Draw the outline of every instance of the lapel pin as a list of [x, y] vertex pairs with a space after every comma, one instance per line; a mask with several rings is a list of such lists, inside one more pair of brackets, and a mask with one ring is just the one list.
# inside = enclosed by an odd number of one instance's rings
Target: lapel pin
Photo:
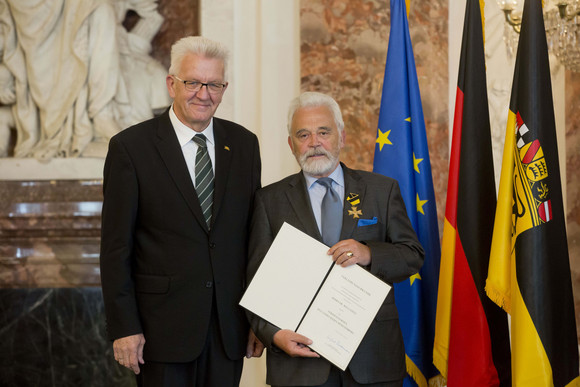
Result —
[[350, 193], [347, 197], [347, 201], [353, 206], [360, 204], [360, 201], [359, 194], [355, 193]]
[[351, 193], [346, 198], [347, 202], [351, 205], [351, 210], [348, 210], [348, 214], [354, 218], [352, 219], [358, 219], [361, 215], [362, 217], [362, 210], [358, 209], [357, 206], [361, 203], [359, 194], [355, 193]]
[[230, 150], [229, 146], [224, 146], [224, 149], [228, 151], [230, 151]]

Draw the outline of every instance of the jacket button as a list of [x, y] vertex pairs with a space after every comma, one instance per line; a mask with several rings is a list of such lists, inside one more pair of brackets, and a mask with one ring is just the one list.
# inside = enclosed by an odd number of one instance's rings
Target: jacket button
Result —
[[206, 284], [206, 288], [211, 288], [213, 286], [213, 282], [211, 281], [207, 281]]
[[216, 244], [212, 242], [209, 244], [209, 247], [213, 249], [214, 247], [215, 249]]

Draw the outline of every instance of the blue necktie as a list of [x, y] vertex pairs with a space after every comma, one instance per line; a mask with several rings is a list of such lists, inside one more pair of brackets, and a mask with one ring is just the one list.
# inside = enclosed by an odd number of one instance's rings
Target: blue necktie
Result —
[[317, 180], [318, 183], [326, 187], [326, 192], [323, 198], [321, 206], [321, 226], [323, 241], [326, 245], [331, 246], [339, 241], [342, 226], [343, 208], [339, 195], [332, 187], [332, 179], [328, 177], [324, 177]]
[[196, 190], [203, 214], [209, 228], [211, 220], [214, 185], [214, 177], [211, 162], [207, 148], [206, 137], [202, 134], [197, 134], [192, 139], [198, 146], [195, 164], [195, 174]]

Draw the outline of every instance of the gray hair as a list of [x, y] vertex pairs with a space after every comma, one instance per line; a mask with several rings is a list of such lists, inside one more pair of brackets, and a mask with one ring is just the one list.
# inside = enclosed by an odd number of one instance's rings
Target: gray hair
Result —
[[330, 109], [334, 117], [335, 123], [340, 134], [344, 129], [344, 123], [339, 105], [332, 97], [318, 92], [305, 92], [291, 101], [288, 112], [288, 121], [287, 126], [289, 136], [291, 133], [291, 126], [293, 117], [295, 113], [299, 108], [308, 107], [316, 107], [325, 106]]
[[222, 43], [205, 38], [201, 36], [188, 36], [181, 39], [174, 43], [171, 49], [171, 64], [169, 70], [169, 75], [178, 75], [179, 70], [185, 56], [191, 54], [202, 56], [207, 58], [218, 59], [224, 62], [224, 79], [226, 75], [227, 64], [229, 55], [227, 48]]

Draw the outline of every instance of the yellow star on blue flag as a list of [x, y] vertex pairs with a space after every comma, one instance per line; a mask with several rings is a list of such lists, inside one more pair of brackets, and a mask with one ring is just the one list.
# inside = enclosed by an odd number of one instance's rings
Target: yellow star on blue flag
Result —
[[387, 144], [392, 145], [392, 143], [388, 138], [391, 131], [392, 130], [389, 130], [385, 132], [381, 132], [380, 128], [379, 127], [376, 142], [379, 146], [379, 150], [382, 151], [384, 145]]
[[419, 273], [417, 273], [413, 275], [410, 278], [410, 285], [412, 286], [415, 280], [420, 280], [422, 279]]
[[417, 212], [419, 212], [424, 215], [425, 215], [425, 213], [423, 209], [423, 207], [428, 200], [421, 200], [418, 193], [417, 192], [416, 201]]
[[420, 163], [424, 160], [421, 158], [416, 158], [415, 153], [413, 153], [413, 158], [414, 170], [418, 173], [420, 173], [419, 167], [419, 163]]

